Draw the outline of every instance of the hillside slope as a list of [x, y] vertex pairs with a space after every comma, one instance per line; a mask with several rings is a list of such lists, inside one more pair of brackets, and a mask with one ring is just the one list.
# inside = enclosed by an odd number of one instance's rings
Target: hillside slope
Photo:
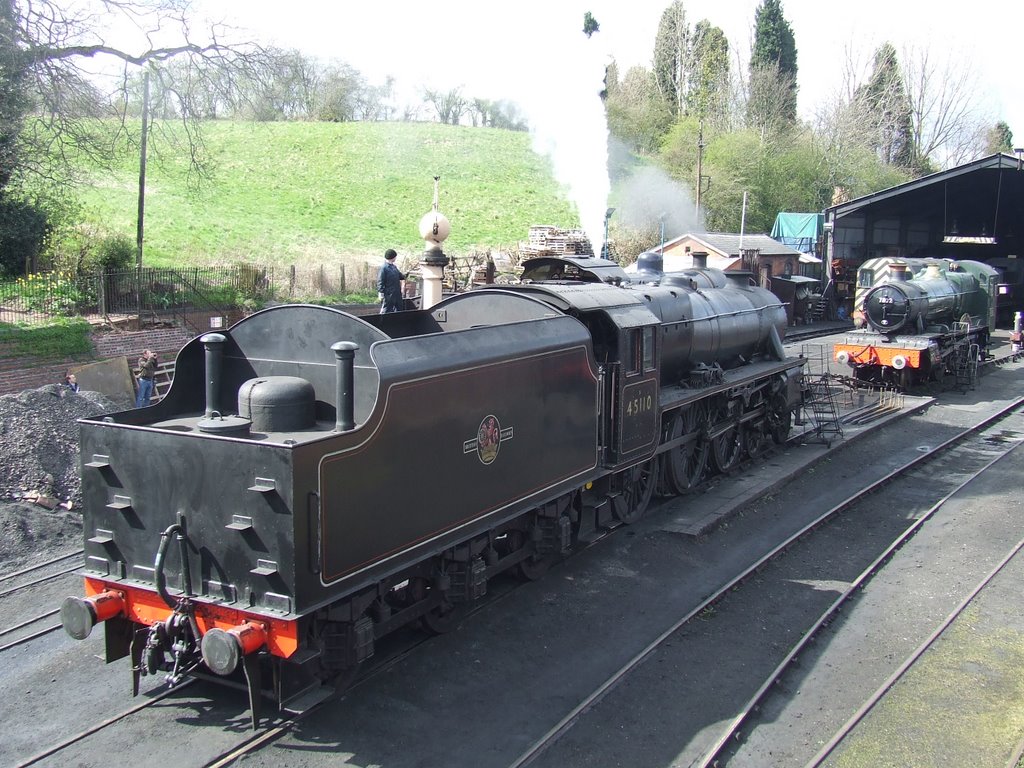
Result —
[[[388, 246], [404, 254], [417, 254], [423, 250], [417, 223], [433, 204], [433, 176], [441, 176], [439, 208], [453, 224], [446, 251], [461, 255], [478, 248], [504, 248], [526, 239], [529, 225], [577, 226], [577, 214], [554, 178], [549, 160], [533, 152], [528, 133], [424, 123], [248, 123], [217, 121], [203, 124], [206, 148], [214, 160], [214, 177], [190, 191], [184, 149], [174, 149], [165, 136], [176, 127], [159, 123], [151, 133], [147, 173], [144, 262], [146, 266], [249, 260], [274, 263], [319, 262], [354, 256], [376, 258]], [[96, 173], [82, 195], [87, 221], [101, 231], [135, 236], [139, 159], [128, 154], [116, 174]]]

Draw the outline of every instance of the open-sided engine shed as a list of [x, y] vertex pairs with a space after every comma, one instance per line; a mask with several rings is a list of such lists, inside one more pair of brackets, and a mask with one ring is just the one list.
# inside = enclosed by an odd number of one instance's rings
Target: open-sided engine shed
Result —
[[1016, 288], [1013, 310], [1024, 311], [1024, 253], [1021, 246], [1024, 226], [1024, 151], [1016, 154], [999, 153], [850, 201], [836, 204], [825, 210], [826, 270], [829, 293], [836, 307], [853, 299], [859, 266], [867, 259], [882, 257], [911, 257], [967, 259], [990, 263], [1003, 273], [1003, 280]]

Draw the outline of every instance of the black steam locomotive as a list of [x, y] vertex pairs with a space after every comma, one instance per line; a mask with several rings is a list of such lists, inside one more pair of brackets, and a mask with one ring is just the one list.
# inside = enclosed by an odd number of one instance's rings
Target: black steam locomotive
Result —
[[332, 308], [294, 304], [270, 308], [188, 343], [178, 354], [173, 385], [154, 406], [81, 421], [86, 597], [69, 597], [60, 608], [64, 628], [79, 640], [103, 621], [108, 662], [130, 655], [136, 693], [142, 675], [164, 673], [169, 683], [212, 672], [247, 685], [255, 725], [262, 695], [297, 711], [322, 697], [374, 652], [376, 640], [415, 620], [434, 633], [450, 629], [468, 604], [486, 594], [489, 579], [508, 569], [532, 580], [579, 542], [642, 516], [652, 496], [686, 493], [709, 471], [723, 472], [786, 436], [800, 399], [802, 359], [786, 358], [780, 341], [786, 313], [772, 293], [712, 269], [663, 276], [658, 284], [630, 286], [614, 263], [583, 256], [528, 262], [519, 285], [486, 287], [447, 298], [431, 308], [360, 318]]
[[915, 273], [904, 263], [892, 263], [889, 277], [868, 290], [863, 300], [864, 327], [834, 346], [834, 359], [853, 368], [855, 378], [874, 383], [894, 385], [905, 388], [969, 369], [986, 356], [990, 332], [995, 328], [997, 295], [1000, 278], [998, 270], [988, 264], [966, 261], [935, 261], [924, 265]]

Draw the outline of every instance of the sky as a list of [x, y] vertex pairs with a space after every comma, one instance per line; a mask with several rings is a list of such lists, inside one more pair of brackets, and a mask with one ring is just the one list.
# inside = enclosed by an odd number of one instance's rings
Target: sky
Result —
[[[584, 12], [590, 11], [601, 26], [589, 46], [616, 60], [622, 73], [632, 64], [649, 65], [658, 23], [669, 0], [517, 0], [508, 4], [484, 0], [437, 0], [430, 2], [355, 0], [205, 0], [211, 13], [256, 31], [262, 38], [318, 56], [344, 59], [377, 83], [390, 73], [404, 83], [414, 82], [436, 88], [463, 86], [466, 95], [513, 95], [552, 83], [581, 32]], [[815, 0], [782, 0], [783, 14], [793, 27], [798, 53], [799, 110], [802, 117], [812, 117], [815, 107], [840, 84], [848, 50], [866, 66], [874, 49], [888, 40], [901, 52], [907, 45], [928, 49], [934, 57], [949, 56], [956, 65], [974, 68], [987, 107], [995, 119], [1005, 119], [1024, 146], [1024, 52], [1006, 31], [1016, 26], [1015, 4], [1007, 0], [975, 0], [968, 5], [941, 0], [862, 0], [842, 8]], [[757, 0], [683, 0], [690, 26], [704, 18], [725, 31], [732, 51], [748, 61]]]
[[[601, 89], [605, 65], [614, 58], [623, 74], [632, 65], [650, 66], [657, 26], [669, 0], [515, 0], [506, 4], [485, 0], [290, 0], [199, 0], [214, 18], [251, 31], [261, 42], [300, 50], [314, 57], [343, 60], [357, 69], [374, 85], [393, 75], [398, 93], [413, 101], [424, 87], [444, 91], [460, 87], [464, 96], [513, 100], [523, 109], [533, 129], [536, 148], [552, 157], [556, 172], [580, 210], [581, 225], [595, 242], [600, 240], [608, 198], [607, 164], [593, 162], [607, 147], [602, 105], [596, 93]], [[1024, 56], [1007, 31], [1016, 25], [1010, 0], [975, 0], [967, 6], [947, 0], [862, 0], [842, 8], [816, 0], [782, 0], [783, 14], [793, 29], [797, 48], [799, 117], [809, 120], [839, 90], [851, 61], [866, 75], [875, 49], [888, 41], [900, 52], [927, 50], [939, 72], [947, 64], [973, 72], [986, 124], [1004, 119], [1015, 133], [1015, 146], [1024, 146]], [[738, 55], [745, 70], [753, 38], [754, 15], [761, 0], [683, 0], [690, 27], [704, 18], [725, 32], [735, 68]], [[601, 27], [589, 40], [582, 33], [584, 13], [590, 11]], [[674, 221], [671, 229], [685, 231], [700, 222]]]

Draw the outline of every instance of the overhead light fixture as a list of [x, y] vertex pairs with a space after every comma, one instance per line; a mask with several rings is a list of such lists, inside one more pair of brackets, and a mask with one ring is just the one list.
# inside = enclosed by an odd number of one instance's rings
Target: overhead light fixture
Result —
[[989, 245], [993, 245], [997, 243], [997, 238], [989, 236], [968, 236], [950, 235], [943, 238], [943, 243], [952, 244], [966, 244]]

